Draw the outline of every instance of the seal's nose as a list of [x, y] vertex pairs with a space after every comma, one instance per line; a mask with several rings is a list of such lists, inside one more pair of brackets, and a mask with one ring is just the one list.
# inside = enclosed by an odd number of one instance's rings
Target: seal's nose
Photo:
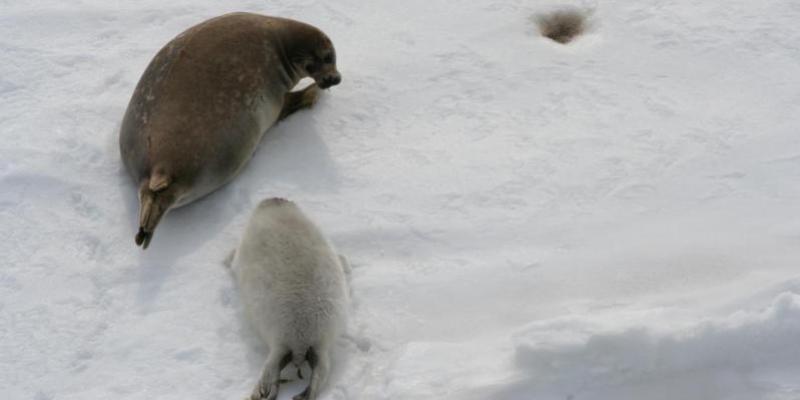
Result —
[[328, 87], [339, 84], [341, 82], [341, 78], [339, 74], [335, 74], [337, 75], [328, 76], [323, 79], [324, 86]]

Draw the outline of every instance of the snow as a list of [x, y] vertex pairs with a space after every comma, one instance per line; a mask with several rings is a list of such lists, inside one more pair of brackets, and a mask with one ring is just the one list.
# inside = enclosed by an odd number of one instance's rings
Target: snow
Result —
[[[800, 135], [800, 62], [800, 3], [788, 0], [707, 2], [642, 0], [575, 3], [485, 0], [465, 2], [427, 1], [157, 1], [121, 2], [40, 0], [36, 2], [0, 2], [0, 214], [0, 388], [7, 399], [198, 399], [245, 398], [258, 378], [266, 352], [244, 320], [234, 284], [221, 262], [236, 244], [253, 207], [265, 196], [282, 196], [296, 201], [321, 227], [351, 263], [353, 301], [349, 333], [338, 345], [332, 380], [322, 398], [333, 399], [800, 399], [800, 276], [796, 269], [800, 248]], [[145, 253], [133, 244], [137, 209], [135, 188], [121, 166], [117, 146], [118, 125], [137, 80], [156, 50], [184, 29], [209, 17], [240, 10], [297, 18], [320, 27], [335, 41], [342, 84], [330, 89], [312, 110], [298, 113], [268, 132], [254, 159], [234, 182], [204, 200], [168, 214]], [[590, 9], [590, 30], [565, 47], [538, 36], [533, 16], [564, 5]], [[286, 384], [279, 399], [290, 399], [304, 384]]]
[[792, 371], [792, 376], [797, 376], [797, 361], [800, 357], [797, 346], [791, 345], [800, 334], [800, 295], [786, 292], [779, 295], [765, 311], [753, 313], [739, 311], [719, 320], [704, 321], [688, 329], [667, 333], [655, 333], [650, 325], [634, 326], [608, 333], [596, 328], [610, 317], [606, 315], [596, 321], [591, 318], [561, 318], [533, 323], [520, 333], [516, 352], [518, 364], [536, 378], [515, 391], [529, 394], [552, 387], [554, 391], [570, 388], [577, 389], [576, 397], [669, 399], [676, 398], [765, 398], [785, 390], [787, 397], [796, 386], [770, 376], [775, 371]]

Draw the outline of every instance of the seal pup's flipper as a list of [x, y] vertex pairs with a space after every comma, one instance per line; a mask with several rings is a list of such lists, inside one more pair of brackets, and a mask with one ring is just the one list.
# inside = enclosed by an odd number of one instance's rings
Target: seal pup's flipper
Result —
[[308, 386], [299, 394], [293, 397], [293, 400], [314, 400], [318, 397], [320, 390], [327, 379], [330, 371], [330, 356], [328, 350], [318, 352], [312, 347], [307, 350], [306, 359], [311, 369], [311, 374]]
[[278, 393], [278, 389], [281, 382], [280, 373], [283, 368], [292, 361], [292, 352], [285, 352], [282, 356], [278, 349], [270, 349], [270, 354], [263, 370], [262, 375], [255, 388], [251, 396], [251, 400], [276, 400]]
[[139, 192], [140, 208], [139, 216], [140, 224], [139, 229], [135, 237], [135, 243], [146, 250], [152, 238], [154, 230], [162, 218], [175, 202], [177, 198], [175, 187], [171, 185], [171, 180], [168, 175], [158, 172], [154, 172], [151, 177], [143, 180], [140, 186]]
[[299, 110], [312, 107], [316, 102], [319, 96], [320, 88], [315, 82], [302, 90], [286, 93], [284, 97], [284, 104], [280, 113], [279, 120], [283, 120], [290, 115]]

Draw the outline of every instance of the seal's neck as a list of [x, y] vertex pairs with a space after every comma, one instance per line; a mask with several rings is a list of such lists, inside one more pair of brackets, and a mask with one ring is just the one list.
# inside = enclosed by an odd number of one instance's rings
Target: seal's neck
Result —
[[288, 35], [281, 35], [277, 41], [277, 50], [280, 54], [279, 58], [283, 68], [282, 80], [289, 91], [303, 78], [308, 76], [305, 70], [301, 67], [302, 63], [301, 61], [303, 50], [300, 43], [296, 40]]
[[287, 51], [286, 45], [281, 40], [278, 50], [281, 54], [279, 58], [282, 65], [282, 81], [287, 86], [287, 90], [291, 90], [300, 80], [306, 76], [305, 72], [300, 70], [291, 58], [291, 53]]

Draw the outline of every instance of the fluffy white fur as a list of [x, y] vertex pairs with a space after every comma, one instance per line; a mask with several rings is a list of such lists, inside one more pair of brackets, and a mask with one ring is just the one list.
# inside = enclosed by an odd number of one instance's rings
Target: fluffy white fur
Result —
[[309, 386], [294, 399], [312, 400], [316, 398], [330, 371], [331, 348], [344, 327], [348, 295], [342, 262], [329, 243], [315, 225], [290, 201], [275, 198], [262, 201], [252, 215], [241, 242], [234, 256], [231, 267], [236, 278], [247, 314], [252, 324], [269, 347], [269, 355], [261, 378], [252, 395], [253, 399], [276, 399], [278, 390], [280, 372], [290, 361], [299, 366], [307, 360], [312, 370]]

